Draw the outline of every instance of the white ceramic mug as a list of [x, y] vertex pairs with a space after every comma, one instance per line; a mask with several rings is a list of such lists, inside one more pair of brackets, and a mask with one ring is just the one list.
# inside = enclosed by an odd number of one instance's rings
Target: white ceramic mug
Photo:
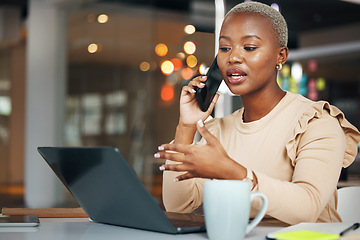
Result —
[[[250, 183], [246, 181], [236, 180], [210, 180], [204, 182], [204, 201], [203, 199], [206, 228], [208, 236], [211, 240], [240, 240], [244, 238], [246, 234], [250, 232], [262, 219], [266, 213], [267, 205], [267, 199], [265, 195], [261, 193], [252, 193], [250, 190]], [[260, 197], [262, 200], [262, 206], [256, 217], [249, 223], [251, 201], [256, 197]]]

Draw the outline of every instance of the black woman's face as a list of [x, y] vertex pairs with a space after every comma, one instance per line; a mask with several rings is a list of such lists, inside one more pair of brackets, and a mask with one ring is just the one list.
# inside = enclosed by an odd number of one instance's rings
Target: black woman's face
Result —
[[278, 43], [275, 32], [269, 21], [266, 17], [250, 13], [236, 13], [228, 16], [224, 21], [220, 32], [218, 58], [218, 64], [225, 81], [229, 88], [234, 94], [243, 95], [264, 89], [270, 85], [276, 83], [276, 76], [277, 72], [275, 67], [278, 63], [278, 56], [281, 48]]

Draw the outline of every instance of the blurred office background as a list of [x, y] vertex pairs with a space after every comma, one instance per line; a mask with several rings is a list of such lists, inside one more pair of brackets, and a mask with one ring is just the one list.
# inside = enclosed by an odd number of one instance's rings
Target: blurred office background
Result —
[[[157, 169], [163, 162], [152, 158], [158, 145], [172, 140], [178, 120], [178, 101], [181, 88], [192, 77], [204, 73], [215, 55], [215, 4], [212, 0], [6, 0], [0, 0], [0, 207], [36, 207], [77, 206], [74, 201], [37, 152], [36, 146], [113, 146], [119, 149], [153, 196], [161, 203], [161, 172]], [[344, 111], [349, 121], [359, 128], [360, 124], [360, 1], [320, 0], [267, 0], [263, 2], [279, 9], [288, 22], [290, 55], [288, 63], [279, 75], [278, 81], [283, 89], [302, 94], [314, 100], [323, 99], [329, 101]], [[228, 95], [225, 88], [222, 101], [215, 111], [219, 117], [241, 107], [240, 97]], [[341, 181], [343, 185], [360, 185], [360, 161], [358, 158], [350, 168], [342, 172]], [[225, 0], [225, 12], [241, 1]]]

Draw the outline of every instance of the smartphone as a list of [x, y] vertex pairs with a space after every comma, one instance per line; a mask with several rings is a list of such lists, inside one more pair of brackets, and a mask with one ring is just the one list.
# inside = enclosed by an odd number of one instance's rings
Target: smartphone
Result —
[[206, 75], [207, 77], [204, 88], [196, 88], [196, 95], [199, 106], [202, 111], [206, 112], [208, 109], [223, 79], [220, 71], [217, 64], [217, 58], [216, 56]]
[[0, 215], [0, 227], [33, 227], [39, 226], [39, 221], [38, 216], [34, 215]]

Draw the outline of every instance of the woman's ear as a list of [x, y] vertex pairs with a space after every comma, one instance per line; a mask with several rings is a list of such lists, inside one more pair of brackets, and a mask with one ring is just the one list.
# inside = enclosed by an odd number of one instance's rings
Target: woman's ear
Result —
[[282, 47], [281, 46], [280, 51], [278, 55], [278, 60], [277, 62], [282, 64], [283, 65], [284, 65], [288, 57], [289, 51], [288, 47], [284, 46], [286, 47]]

